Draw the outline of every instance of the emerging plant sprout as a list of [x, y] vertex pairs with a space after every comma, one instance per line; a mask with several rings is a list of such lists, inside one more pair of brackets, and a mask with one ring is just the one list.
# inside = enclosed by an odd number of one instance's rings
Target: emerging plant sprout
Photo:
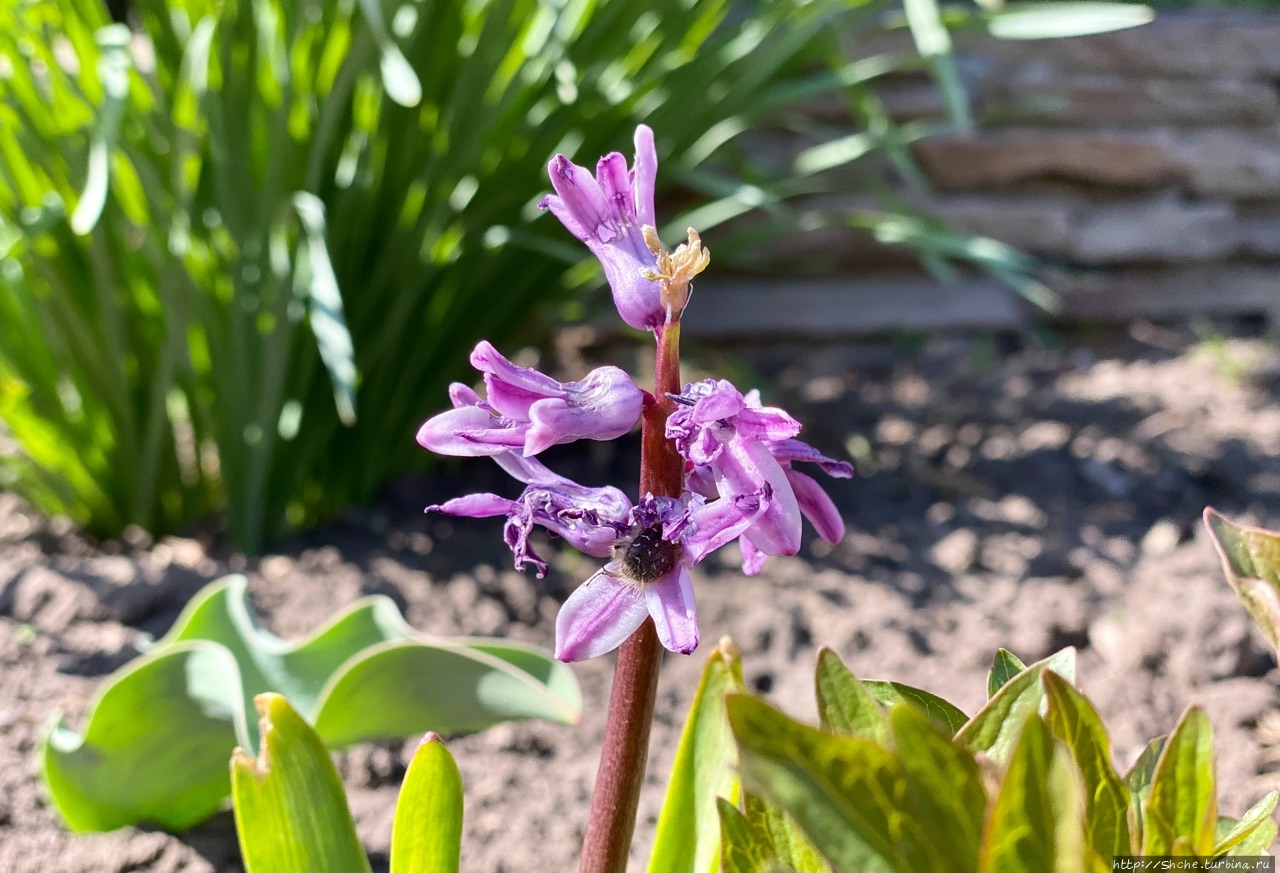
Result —
[[[535, 370], [515, 366], [486, 341], [477, 344], [470, 361], [484, 376], [487, 399], [462, 383], [450, 387], [453, 408], [428, 420], [417, 433], [420, 445], [442, 455], [492, 458], [526, 487], [517, 499], [482, 493], [456, 498], [427, 510], [468, 517], [506, 516], [504, 535], [519, 568], [531, 563], [541, 576], [548, 565], [529, 545], [534, 524], [606, 563], [570, 595], [556, 621], [556, 658], [575, 662], [621, 648], [600, 773], [582, 859], [583, 869], [619, 869], [624, 866], [644, 764], [661, 648], [688, 655], [698, 647], [699, 633], [690, 568], [735, 539], [740, 543], [745, 573], [757, 573], [768, 555], [794, 555], [800, 547], [802, 517], [808, 517], [825, 540], [839, 541], [845, 528], [831, 500], [813, 479], [791, 468], [794, 462], [813, 462], [830, 476], [851, 477], [853, 468], [795, 439], [802, 425], [783, 410], [762, 405], [756, 391], [745, 394], [725, 379], [683, 384], [679, 374], [679, 329], [696, 278], [711, 261], [694, 228], [674, 251], [664, 250], [657, 232], [653, 193], [658, 163], [652, 130], [642, 125], [636, 129], [634, 164], [615, 152], [600, 158], [595, 174], [557, 154], [547, 168], [555, 193], [540, 202], [599, 259], [622, 321], [655, 337], [655, 386], [648, 392], [615, 367], [598, 368], [580, 382], [563, 384]], [[641, 476], [634, 501], [615, 487], [587, 487], [555, 474], [534, 457], [550, 446], [582, 439], [610, 440], [626, 433], [639, 421], [642, 427]]]

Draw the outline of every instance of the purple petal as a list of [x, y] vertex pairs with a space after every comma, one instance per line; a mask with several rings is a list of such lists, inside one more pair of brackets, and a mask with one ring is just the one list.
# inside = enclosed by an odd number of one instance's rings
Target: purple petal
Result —
[[[560, 197], [553, 195], [548, 195], [538, 204], [539, 208], [550, 211], [572, 235], [583, 242], [587, 242], [591, 239], [591, 235], [580, 223]], [[553, 161], [550, 167], [555, 167]]]
[[503, 470], [517, 480], [526, 484], [536, 484], [550, 486], [573, 484], [570, 480], [556, 474], [535, 458], [522, 457], [518, 452], [507, 452], [492, 457]]
[[[641, 330], [652, 329], [665, 323], [666, 313], [661, 303], [659, 282], [643, 278], [640, 274], [641, 269], [653, 269], [656, 265], [656, 260], [639, 239], [639, 246], [605, 245], [589, 245], [601, 263], [612, 293], [615, 305], [624, 321], [630, 326]], [[639, 237], [639, 230], [634, 228], [634, 235]], [[628, 233], [624, 240], [633, 235]]]
[[456, 382], [450, 385], [448, 392], [453, 408], [468, 406], [486, 406], [485, 401], [470, 386]]
[[851, 478], [854, 472], [853, 464], [827, 457], [808, 444], [796, 439], [785, 439], [768, 444], [769, 452], [779, 461], [784, 463], [797, 462], [805, 462], [817, 464], [826, 474], [834, 478]]
[[653, 617], [659, 638], [664, 647], [671, 651], [686, 654], [691, 653], [698, 647], [699, 637], [692, 585], [687, 570], [682, 563], [678, 563], [672, 570], [643, 587], [643, 591], [648, 613]]
[[686, 475], [685, 486], [690, 492], [700, 495], [709, 499], [713, 499], [719, 495], [716, 487], [714, 473], [709, 465], [693, 465]]
[[760, 440], [775, 441], [789, 439], [801, 431], [801, 424], [783, 410], [773, 407], [745, 408], [737, 417], [736, 427], [739, 438], [747, 440]]
[[748, 576], [755, 576], [760, 572], [768, 556], [759, 550], [745, 537], [739, 537], [739, 546], [742, 553], [742, 565], [743, 573]]
[[845, 526], [842, 517], [828, 494], [814, 479], [802, 473], [787, 468], [786, 476], [793, 489], [801, 512], [811, 522], [818, 533], [826, 542], [839, 543], [844, 536]]
[[713, 386], [711, 391], [699, 399], [693, 409], [692, 418], [696, 423], [703, 424], [736, 417], [744, 410], [743, 396], [726, 380], [705, 380]]
[[[549, 166], [549, 176], [554, 189], [581, 230], [585, 231], [584, 241], [609, 242], [615, 235], [608, 201], [595, 178], [588, 170], [575, 164], [562, 155], [555, 155]], [[553, 214], [557, 211], [552, 204]]]
[[634, 135], [635, 153], [633, 173], [633, 182], [635, 213], [641, 225], [656, 226], [654, 198], [657, 168], [657, 158], [653, 132], [647, 125], [638, 125]]
[[570, 595], [557, 616], [555, 658], [565, 662], [579, 661], [604, 654], [615, 649], [640, 626], [650, 614], [645, 599], [635, 584], [611, 574], [609, 565], [597, 572]]
[[482, 340], [476, 346], [470, 356], [471, 365], [483, 373], [491, 375], [504, 382], [532, 393], [544, 396], [558, 396], [564, 392], [559, 382], [535, 369], [516, 365], [506, 358], [488, 341]]
[[499, 419], [481, 407], [463, 406], [436, 415], [423, 424], [417, 435], [417, 442], [425, 448], [437, 454], [468, 457], [496, 456], [523, 445], [527, 426], [518, 424], [507, 419]]
[[616, 151], [601, 158], [598, 163], [596, 177], [605, 197], [610, 205], [612, 215], [622, 222], [634, 223], [636, 213], [630, 177], [624, 156]]
[[769, 453], [764, 443], [733, 440], [725, 444], [725, 450], [714, 466], [717, 477], [717, 485], [722, 497], [752, 494], [767, 485], [772, 489], [768, 506], [761, 516], [744, 534], [754, 545], [766, 554], [795, 554], [799, 549], [801, 538], [801, 517], [796, 498], [782, 468]]
[[517, 507], [516, 502], [492, 493], [478, 493], [448, 500], [444, 504], [428, 506], [425, 511], [438, 512], [449, 515], [464, 517], [481, 518], [507, 515]]
[[697, 507], [690, 511], [685, 518], [664, 527], [664, 538], [670, 539], [679, 538], [687, 560], [693, 565], [701, 562], [707, 555], [743, 534], [767, 511], [770, 501], [765, 489], [752, 494], [733, 497], [723, 497]]
[[623, 370], [612, 366], [595, 369], [582, 381], [564, 385], [565, 398], [540, 400], [529, 408], [530, 428], [523, 448], [526, 455], [537, 454], [552, 445], [570, 442], [580, 439], [611, 440], [628, 433], [640, 418], [643, 405], [643, 393]]

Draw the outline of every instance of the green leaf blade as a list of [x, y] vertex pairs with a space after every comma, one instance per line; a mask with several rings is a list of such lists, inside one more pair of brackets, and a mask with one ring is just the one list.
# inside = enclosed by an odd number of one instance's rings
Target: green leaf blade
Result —
[[262, 717], [262, 748], [256, 760], [239, 748], [232, 756], [231, 767], [233, 805], [242, 855], [247, 873], [368, 873], [370, 866], [359, 842], [339, 775], [321, 739], [280, 694], [265, 694], [254, 701]]
[[815, 673], [816, 698], [821, 727], [834, 733], [871, 740], [884, 744], [889, 739], [889, 727], [885, 712], [879, 703], [831, 649], [824, 646], [818, 652]]
[[431, 732], [422, 741], [409, 764], [397, 802], [392, 830], [390, 868], [391, 873], [455, 873], [459, 872], [464, 809], [461, 777], [455, 761], [437, 736]]
[[1002, 648], [997, 651], [988, 678], [988, 700], [992, 697], [1011, 679], [1026, 668], [1025, 664], [1008, 650]]
[[1028, 667], [1005, 683], [980, 711], [973, 716], [956, 734], [956, 739], [975, 751], [987, 752], [997, 763], [1008, 764], [1022, 730], [1022, 722], [1040, 707], [1045, 695], [1039, 678], [1047, 669], [1074, 681], [1075, 673], [1075, 649], [1068, 648]]
[[1212, 729], [1207, 716], [1199, 707], [1193, 706], [1186, 711], [1166, 742], [1158, 760], [1143, 813], [1144, 828], [1142, 853], [1148, 855], [1172, 855], [1183, 842], [1197, 855], [1209, 855], [1216, 841], [1217, 819], [1217, 800]]
[[724, 820], [716, 810], [720, 800], [736, 805], [740, 793], [736, 771], [737, 755], [724, 704], [725, 694], [744, 691], [741, 657], [731, 640], [725, 636], [708, 658], [680, 739], [664, 802], [659, 817], [648, 867], [649, 873], [679, 873], [683, 871], [714, 871], [721, 855], [719, 843]]
[[1050, 731], [1068, 746], [1084, 779], [1086, 807], [1085, 814], [1087, 837], [1093, 850], [1109, 867], [1116, 855], [1130, 855], [1131, 845], [1128, 818], [1130, 789], [1119, 777], [1112, 764], [1110, 740], [1097, 712], [1087, 698], [1055, 673], [1047, 672], [1042, 676], [1049, 703], [1046, 718]]
[[1084, 809], [1083, 791], [1069, 753], [1057, 743], [1040, 717], [1033, 712], [1025, 720], [1001, 787], [992, 808], [983, 842], [980, 869], [986, 873], [1030, 873], [1034, 871], [1085, 870], [1083, 823]]

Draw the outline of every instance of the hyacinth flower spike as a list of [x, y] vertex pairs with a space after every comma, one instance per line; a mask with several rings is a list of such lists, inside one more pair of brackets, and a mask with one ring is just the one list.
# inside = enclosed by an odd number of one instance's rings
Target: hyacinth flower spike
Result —
[[472, 352], [471, 364], [483, 374], [488, 399], [482, 398], [469, 387], [455, 382], [450, 388], [450, 398], [455, 408], [433, 417], [422, 426], [417, 436], [418, 443], [435, 453], [456, 456], [498, 456], [514, 450], [531, 457], [554, 445], [584, 439], [611, 440], [632, 430], [641, 415], [644, 395], [627, 374], [617, 367], [607, 366], [592, 371], [582, 381], [562, 383], [531, 368], [516, 366], [486, 341], [481, 341]]

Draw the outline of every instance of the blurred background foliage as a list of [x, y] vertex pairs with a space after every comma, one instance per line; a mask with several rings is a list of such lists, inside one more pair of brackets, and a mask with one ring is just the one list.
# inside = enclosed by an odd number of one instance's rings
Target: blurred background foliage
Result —
[[[12, 0], [0, 6], [0, 420], [0, 486], [107, 537], [133, 523], [158, 534], [220, 511], [236, 544], [252, 552], [283, 533], [373, 497], [389, 476], [426, 461], [412, 438], [421, 420], [444, 404], [446, 383], [466, 375], [466, 352], [481, 335], [499, 343], [530, 333], [538, 307], [600, 284], [598, 272], [554, 219], [536, 220], [548, 157], [560, 151], [586, 162], [611, 149], [629, 150], [633, 125], [645, 121], [657, 131], [663, 184], [688, 211], [663, 223], [665, 234], [679, 236], [690, 222], [706, 233], [723, 266], [764, 233], [802, 222], [788, 201], [823, 188], [822, 173], [881, 156], [904, 177], [917, 177], [907, 146], [922, 135], [972, 126], [963, 88], [950, 58], [950, 38], [934, 0], [653, 0], [140, 0], [114, 25], [105, 4], [80, 0]], [[990, 240], [971, 240], [892, 202], [870, 170], [866, 190], [884, 192], [886, 209], [847, 220], [914, 249], [942, 276], [954, 260], [969, 261], [1034, 296], [1029, 260]], [[763, 126], [808, 123], [788, 111], [822, 95], [839, 95], [853, 125], [780, 168], [762, 166], [740, 136]], [[1086, 4], [946, 11], [947, 25], [987, 27], [1002, 21], [1023, 37], [1050, 22], [1055, 34], [1141, 23], [1146, 9]], [[871, 87], [878, 77], [903, 70], [930, 71], [948, 104], [947, 121], [896, 125]], [[856, 43], [887, 28], [910, 29], [917, 51], [858, 57]], [[718, 239], [712, 228], [755, 209], [767, 218]]]

